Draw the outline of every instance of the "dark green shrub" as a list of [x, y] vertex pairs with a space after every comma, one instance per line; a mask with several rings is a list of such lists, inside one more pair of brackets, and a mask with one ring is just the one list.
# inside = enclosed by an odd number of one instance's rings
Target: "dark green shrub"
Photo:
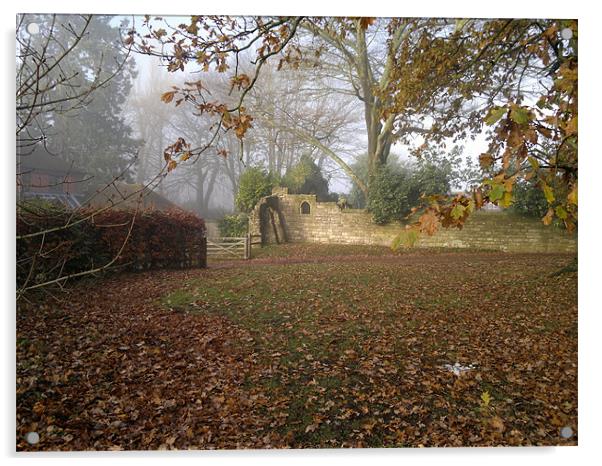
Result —
[[335, 196], [329, 193], [328, 181], [323, 175], [320, 169], [311, 156], [303, 155], [295, 166], [288, 170], [283, 178], [281, 183], [284, 187], [288, 187], [291, 194], [315, 194], [319, 202], [336, 200]]
[[369, 198], [367, 204], [367, 208], [372, 214], [374, 222], [378, 224], [385, 224], [397, 220], [401, 220], [409, 211], [411, 206], [408, 200], [409, 186], [409, 177], [407, 172], [401, 171], [394, 171], [390, 166], [380, 166], [371, 177], [369, 187]]
[[241, 237], [246, 235], [248, 231], [248, 217], [245, 213], [241, 213], [236, 215], [227, 215], [222, 218], [218, 224], [219, 231], [221, 236], [226, 237]]
[[420, 199], [422, 195], [447, 194], [450, 192], [450, 173], [447, 166], [426, 162], [422, 162], [411, 173], [408, 199], [412, 208], [420, 203]]
[[238, 192], [235, 199], [236, 206], [243, 212], [250, 213], [261, 198], [270, 194], [272, 189], [275, 184], [275, 179], [262, 169], [255, 167], [248, 168], [240, 177]]
[[511, 207], [511, 210], [519, 214], [529, 217], [541, 218], [544, 217], [549, 207], [548, 203], [542, 190], [537, 185], [535, 182], [527, 181], [519, 181], [514, 185], [512, 193], [513, 195], [513, 203]]
[[449, 178], [446, 170], [433, 164], [422, 164], [415, 168], [380, 166], [371, 177], [369, 187], [369, 197], [366, 207], [372, 214], [374, 222], [378, 224], [383, 224], [395, 221], [402, 221], [410, 212], [412, 208], [420, 204], [422, 195], [443, 194], [448, 193], [450, 188]]
[[[420, 158], [413, 158], [411, 163], [405, 162], [393, 153], [388, 157], [386, 165], [392, 174], [406, 173], [411, 178], [403, 181], [409, 184], [406, 191], [408, 204], [413, 207], [420, 203], [421, 194], [448, 194], [452, 187], [463, 189], [467, 186], [471, 186], [478, 174], [474, 169], [469, 159], [464, 160], [462, 156], [462, 149], [455, 145], [448, 153], [436, 148], [429, 148], [421, 153]], [[369, 186], [371, 181], [369, 175], [370, 169], [367, 154], [362, 154], [352, 163], [351, 167], [356, 176]], [[367, 207], [367, 200], [363, 192], [356, 183], [352, 183], [352, 187], [348, 197], [348, 202], [356, 208], [362, 208]]]

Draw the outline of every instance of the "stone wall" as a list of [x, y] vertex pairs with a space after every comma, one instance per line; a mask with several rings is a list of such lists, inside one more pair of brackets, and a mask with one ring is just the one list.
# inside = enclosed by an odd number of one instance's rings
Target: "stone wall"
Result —
[[[262, 199], [250, 216], [250, 233], [261, 234], [263, 243], [282, 242], [304, 242], [389, 245], [405, 226], [400, 223], [378, 225], [372, 222], [371, 214], [363, 209], [339, 209], [335, 202], [316, 202], [316, 195], [298, 195], [288, 194], [287, 188], [274, 188], [272, 195]], [[565, 231], [555, 227], [546, 227], [539, 220], [526, 218], [503, 211], [478, 211], [471, 216], [462, 230], [454, 229], [441, 229], [434, 236], [421, 235], [414, 247], [443, 247], [484, 249], [514, 252], [576, 252], [577, 246], [576, 235], [569, 235]], [[309, 204], [309, 214], [302, 214], [302, 203]]]

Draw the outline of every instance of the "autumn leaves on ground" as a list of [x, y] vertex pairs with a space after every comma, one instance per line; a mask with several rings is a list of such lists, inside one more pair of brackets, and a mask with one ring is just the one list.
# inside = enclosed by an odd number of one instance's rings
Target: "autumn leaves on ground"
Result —
[[[243, 263], [224, 262], [204, 270], [149, 272], [116, 276], [78, 283], [60, 303], [42, 306], [20, 303], [17, 315], [17, 449], [24, 450], [274, 448], [537, 445], [575, 445], [577, 441], [577, 273], [552, 274], [572, 259], [564, 255], [424, 251], [392, 255], [386, 248], [292, 245], [261, 249], [260, 257]], [[475, 367], [457, 376], [444, 366], [457, 363]], [[32, 446], [23, 439], [28, 432], [38, 432], [41, 440]], [[573, 435], [566, 439], [559, 434], [563, 427], [571, 427]]]

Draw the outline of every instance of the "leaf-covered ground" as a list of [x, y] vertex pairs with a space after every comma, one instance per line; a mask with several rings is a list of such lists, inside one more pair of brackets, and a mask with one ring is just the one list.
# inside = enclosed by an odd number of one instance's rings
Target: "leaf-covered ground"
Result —
[[[419, 252], [394, 256], [350, 248], [330, 252], [306, 246], [304, 255], [285, 263], [275, 256], [293, 254], [293, 248], [276, 248], [263, 258], [206, 270], [152, 272], [117, 276], [75, 286], [61, 305], [32, 306], [20, 303], [17, 315], [17, 448], [23, 450], [257, 448], [533, 445], [574, 445], [577, 441], [577, 273], [549, 276], [572, 259], [563, 255], [462, 252], [447, 253]], [[444, 364], [474, 365], [474, 369], [457, 376], [445, 368]], [[30, 430], [40, 433], [40, 443], [30, 446], [23, 438]], [[562, 427], [570, 427], [574, 435], [566, 440], [559, 434]]]

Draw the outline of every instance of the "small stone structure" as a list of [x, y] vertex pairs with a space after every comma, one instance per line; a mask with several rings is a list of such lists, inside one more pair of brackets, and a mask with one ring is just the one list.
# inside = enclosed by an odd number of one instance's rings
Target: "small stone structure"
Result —
[[[317, 202], [315, 195], [289, 194], [287, 188], [278, 187], [273, 189], [272, 195], [262, 198], [251, 214], [249, 220], [249, 232], [254, 235], [261, 235], [262, 243], [303, 242], [359, 244], [390, 246], [393, 240], [406, 225], [399, 223], [380, 225], [373, 223], [371, 214], [364, 209], [342, 209], [334, 202]], [[577, 251], [577, 238], [558, 228], [545, 226], [537, 219], [530, 219], [503, 211], [479, 211], [472, 214], [461, 231], [455, 228], [441, 229], [433, 236], [421, 235], [414, 247], [436, 247], [469, 248], [506, 251], [511, 252], [566, 252], [573, 253]]]

